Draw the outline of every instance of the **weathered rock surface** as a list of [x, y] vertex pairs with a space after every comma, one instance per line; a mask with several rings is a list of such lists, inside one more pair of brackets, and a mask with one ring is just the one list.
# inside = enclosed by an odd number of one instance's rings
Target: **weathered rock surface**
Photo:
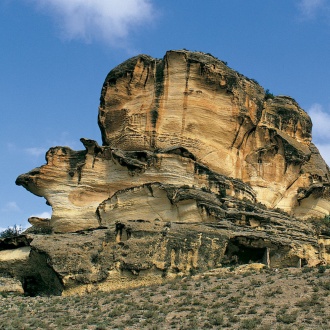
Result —
[[[47, 164], [19, 177], [16, 182], [39, 196], [44, 196], [53, 209], [53, 213], [50, 223], [55, 232], [65, 232], [81, 230], [106, 225], [106, 221], [99, 215], [107, 201], [118, 204], [114, 207], [129, 210], [134, 205], [133, 196], [142, 195], [137, 198], [147, 203], [147, 198], [153, 205], [145, 212], [147, 217], [155, 219], [155, 212], [162, 212], [158, 217], [163, 221], [185, 221], [180, 215], [185, 212], [186, 221], [190, 222], [202, 221], [203, 215], [203, 207], [217, 207], [222, 214], [218, 198], [230, 196], [255, 202], [255, 194], [252, 188], [241, 181], [218, 174], [210, 170], [205, 166], [196, 162], [191, 154], [182, 148], [169, 149], [164, 153], [155, 153], [147, 151], [124, 151], [98, 146], [95, 141], [81, 139], [87, 150], [76, 152], [64, 147], [51, 148], [46, 155]], [[182, 187], [186, 188], [186, 196], [176, 195]], [[153, 195], [152, 184], [158, 185], [157, 196]], [[175, 199], [179, 205], [174, 206]], [[119, 213], [117, 219], [122, 218]], [[133, 218], [140, 213], [136, 212]]]
[[24, 293], [21, 283], [18, 279], [7, 277], [0, 277], [0, 293], [3, 295], [8, 295], [6, 294], [15, 295], [23, 295]]
[[[297, 216], [304, 218], [329, 214], [329, 170], [311, 140], [312, 123], [307, 113], [291, 98], [283, 96], [268, 98], [263, 88], [254, 81], [243, 76], [226, 66], [225, 63], [207, 54], [184, 51], [169, 51], [162, 60], [143, 55], [132, 58], [117, 67], [109, 73], [103, 86], [99, 115], [99, 121], [104, 145], [125, 150], [155, 150], [172, 146], [182, 146], [195, 155], [197, 160], [216, 172], [231, 177], [238, 178], [251, 185], [257, 195], [257, 200], [272, 208], [278, 207]], [[297, 190], [308, 190], [315, 182], [323, 188], [314, 190], [297, 201]], [[318, 202], [315, 206], [315, 195]]]
[[126, 218], [128, 211], [120, 222], [114, 217], [113, 221], [107, 220], [107, 226], [96, 229], [63, 234], [43, 235], [27, 234], [31, 245], [13, 250], [0, 251], [0, 272], [21, 281], [24, 292], [31, 295], [42, 294], [68, 294], [90, 292], [97, 290], [111, 290], [160, 282], [166, 278], [206, 271], [215, 268], [255, 262], [264, 264], [268, 267], [289, 267], [314, 266], [328, 261], [330, 240], [319, 240], [311, 226], [277, 213], [260, 209], [251, 204], [248, 210], [243, 210], [243, 205], [234, 205], [234, 200], [223, 200], [232, 207], [228, 209], [226, 218], [205, 222], [188, 223], [175, 221], [171, 222], [162, 222], [159, 218], [148, 220]]
[[[99, 125], [102, 133], [103, 147], [92, 140], [80, 139], [86, 150], [74, 151], [66, 147], [52, 147], [46, 154], [46, 164], [18, 177], [16, 183], [38, 196], [44, 197], [53, 210], [51, 219], [30, 218], [32, 229], [19, 239], [20, 243], [0, 242], [0, 273], [19, 280], [27, 294], [66, 294], [100, 289], [105, 290], [159, 282], [164, 278], [207, 270], [223, 266], [253, 262], [262, 263], [269, 267], [297, 267], [324, 264], [330, 261], [330, 231], [305, 220], [310, 217], [324, 218], [330, 211], [329, 169], [311, 141], [311, 120], [293, 99], [284, 96], [270, 97], [260, 85], [229, 68], [221, 61], [205, 53], [182, 51], [169, 51], [161, 61], [142, 54], [125, 62], [109, 73], [103, 86], [99, 111]], [[54, 235], [40, 235], [49, 230], [53, 229]]]

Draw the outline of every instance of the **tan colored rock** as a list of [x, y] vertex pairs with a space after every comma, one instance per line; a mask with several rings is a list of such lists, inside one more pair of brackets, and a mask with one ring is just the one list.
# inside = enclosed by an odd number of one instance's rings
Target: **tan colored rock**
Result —
[[50, 220], [49, 218], [31, 217], [28, 220], [29, 223], [33, 226], [41, 228], [49, 227], [50, 225]]
[[[278, 207], [299, 217], [323, 216], [329, 214], [330, 204], [327, 194], [323, 194], [315, 210], [312, 205], [314, 201], [303, 203], [297, 199], [297, 190], [308, 189], [316, 176], [324, 189], [328, 192], [329, 178], [329, 169], [311, 142], [311, 120], [293, 99], [284, 96], [267, 99], [264, 90], [256, 82], [241, 75], [228, 67], [221, 61], [205, 53], [182, 51], [169, 51], [161, 61], [142, 54], [123, 63], [109, 73], [103, 86], [99, 116], [99, 122], [103, 138], [103, 143], [112, 147], [127, 150], [152, 150], [174, 146], [182, 146], [194, 154], [198, 161], [208, 166], [216, 172], [228, 176], [238, 178], [250, 184], [257, 194], [257, 200], [272, 208]], [[312, 155], [317, 155], [318, 160], [316, 165]]]
[[0, 250], [0, 292], [18, 294], [23, 294], [24, 290], [22, 280], [24, 275], [29, 273], [30, 265], [30, 254], [31, 250], [30, 246], [23, 246], [15, 249]]
[[[311, 120], [293, 99], [285, 96], [273, 97], [265, 92], [261, 86], [226, 66], [224, 62], [204, 53], [183, 51], [169, 51], [161, 61], [142, 54], [124, 62], [109, 73], [103, 86], [99, 111], [99, 125], [102, 133], [103, 147], [88, 139], [80, 139], [86, 150], [74, 151], [66, 147], [52, 147], [46, 154], [46, 164], [18, 177], [15, 182], [38, 196], [44, 197], [52, 208], [52, 219], [29, 218], [34, 227], [19, 239], [0, 240], [0, 271], [20, 281], [25, 292], [29, 294], [70, 294], [122, 288], [161, 282], [166, 278], [207, 271], [211, 269], [250, 264], [264, 265], [271, 268], [313, 266], [329, 263], [330, 257], [329, 241], [330, 231], [326, 222], [301, 221], [310, 217], [324, 218], [330, 211], [329, 169], [311, 141]], [[13, 256], [29, 249], [22, 266]], [[48, 226], [57, 234], [50, 235], [32, 229]]]
[[1, 277], [0, 275], [0, 293], [4, 295], [10, 294], [19, 295], [23, 295], [24, 293], [24, 289], [23, 291], [22, 285], [20, 281], [16, 279], [8, 277]]
[[47, 154], [47, 164], [18, 178], [16, 182], [39, 196], [44, 196], [53, 209], [51, 224], [55, 231], [72, 231], [87, 228], [94, 228], [100, 225], [96, 210], [103, 201], [114, 196], [118, 190], [141, 186], [146, 183], [158, 182], [163, 184], [188, 185], [216, 192], [217, 187], [196, 172], [196, 166], [206, 166], [213, 176], [221, 175], [238, 179], [247, 184], [241, 189], [222, 187], [228, 195], [260, 202], [271, 208], [280, 208], [293, 215], [304, 219], [312, 216], [321, 217], [329, 214], [329, 169], [311, 141], [311, 122], [309, 117], [292, 98], [286, 97], [268, 98], [263, 89], [256, 82], [241, 75], [210, 55], [185, 51], [169, 51], [161, 61], [145, 55], [138, 56], [123, 63], [109, 73], [103, 86], [99, 114], [99, 122], [105, 146], [101, 147], [91, 140], [81, 139], [87, 151], [75, 151], [62, 147], [51, 148]]
[[9, 263], [13, 263], [20, 262], [22, 263], [29, 258], [30, 251], [30, 247], [23, 247], [19, 248], [10, 250], [6, 250], [0, 251], [0, 262], [3, 264], [5, 262], [9, 264]]
[[[10, 292], [18, 294], [24, 293], [33, 296], [38, 295], [61, 294], [63, 290], [63, 286], [55, 268], [54, 270], [49, 263], [50, 259], [45, 253], [44, 251], [39, 251], [30, 244], [33, 240], [35, 236], [23, 235], [12, 237], [13, 238], [0, 239], [0, 291], [9, 293]], [[12, 248], [19, 242], [20, 247]], [[43, 237], [45, 235], [39, 235]]]
[[[127, 212], [121, 221], [109, 214], [107, 208], [101, 216], [107, 226], [98, 229], [52, 235], [32, 235], [33, 239], [30, 244], [31, 250], [29, 265], [20, 279], [24, 283], [31, 283], [26, 293], [31, 294], [42, 294], [82, 294], [99, 290], [106, 291], [160, 283], [169, 278], [207, 272], [211, 269], [248, 264], [257, 264], [256, 268], [267, 267], [273, 268], [288, 267], [314, 266], [324, 263], [326, 252], [315, 237], [312, 227], [274, 212], [258, 209], [249, 212], [232, 209], [228, 215], [228, 219], [205, 222], [164, 222], [157, 218], [155, 220], [138, 218], [139, 213], [134, 213], [130, 219]], [[248, 225], [249, 218], [258, 219], [260, 223], [258, 230]], [[255, 266], [238, 267], [237, 272], [242, 271]], [[136, 207], [140, 209], [141, 205], [135, 200]], [[154, 188], [156, 199], [158, 193]], [[242, 219], [246, 221], [243, 226]]]
[[[39, 196], [44, 196], [52, 207], [53, 212], [50, 224], [56, 232], [65, 232], [97, 227], [104, 224], [100, 219], [97, 211], [100, 204], [109, 198], [115, 199], [117, 195], [134, 188], [145, 184], [158, 183], [173, 185], [179, 187], [184, 186], [207, 190], [221, 197], [228, 195], [233, 197], [255, 201], [255, 194], [251, 188], [238, 180], [231, 179], [213, 172], [204, 166], [196, 163], [188, 152], [180, 148], [168, 150], [164, 153], [138, 152], [125, 152], [107, 147], [99, 147], [95, 141], [82, 139], [87, 151], [75, 152], [68, 148], [51, 148], [47, 154], [47, 164], [19, 177], [16, 182]], [[187, 221], [193, 221], [196, 216], [191, 214], [194, 217]], [[181, 156], [186, 153], [186, 157]]]

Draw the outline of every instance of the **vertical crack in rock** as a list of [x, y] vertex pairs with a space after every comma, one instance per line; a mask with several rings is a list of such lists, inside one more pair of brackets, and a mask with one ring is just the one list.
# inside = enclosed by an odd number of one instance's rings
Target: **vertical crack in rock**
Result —
[[182, 111], [182, 121], [180, 137], [182, 137], [185, 129], [186, 123], [186, 114], [188, 107], [188, 98], [190, 93], [193, 93], [194, 90], [193, 89], [189, 89], [189, 85], [190, 67], [190, 60], [186, 58], [186, 69], [185, 86], [183, 102]]
[[154, 81], [155, 79], [154, 90], [155, 97], [154, 101], [154, 105], [150, 112], [152, 128], [151, 145], [152, 148], [156, 148], [157, 144], [156, 139], [157, 132], [156, 128], [157, 122], [160, 112], [159, 113], [162, 102], [161, 98], [162, 100], [164, 89], [164, 78], [165, 58], [163, 61], [159, 61], [155, 60], [155, 71], [154, 76], [155, 74]]

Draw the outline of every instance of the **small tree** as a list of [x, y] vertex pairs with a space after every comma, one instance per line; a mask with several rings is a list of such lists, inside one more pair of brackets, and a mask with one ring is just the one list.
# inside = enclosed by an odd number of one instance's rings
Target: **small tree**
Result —
[[270, 89], [266, 89], [265, 94], [265, 100], [272, 99], [274, 99], [274, 95], [268, 90]]

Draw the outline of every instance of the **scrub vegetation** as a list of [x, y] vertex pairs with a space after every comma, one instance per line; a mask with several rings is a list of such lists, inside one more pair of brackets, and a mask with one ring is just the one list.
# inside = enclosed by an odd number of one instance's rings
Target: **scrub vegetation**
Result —
[[330, 329], [330, 312], [328, 307], [330, 302], [330, 270], [324, 266], [317, 268], [308, 268], [266, 269], [259, 271], [249, 270], [239, 273], [237, 268], [230, 268], [227, 273], [214, 271], [200, 275], [171, 280], [163, 284], [110, 292], [95, 292], [80, 296], [44, 297], [25, 297], [8, 295], [0, 297], [0, 306], [2, 313], [1, 329], [92, 329], [96, 330], [109, 329], [267, 329]]

